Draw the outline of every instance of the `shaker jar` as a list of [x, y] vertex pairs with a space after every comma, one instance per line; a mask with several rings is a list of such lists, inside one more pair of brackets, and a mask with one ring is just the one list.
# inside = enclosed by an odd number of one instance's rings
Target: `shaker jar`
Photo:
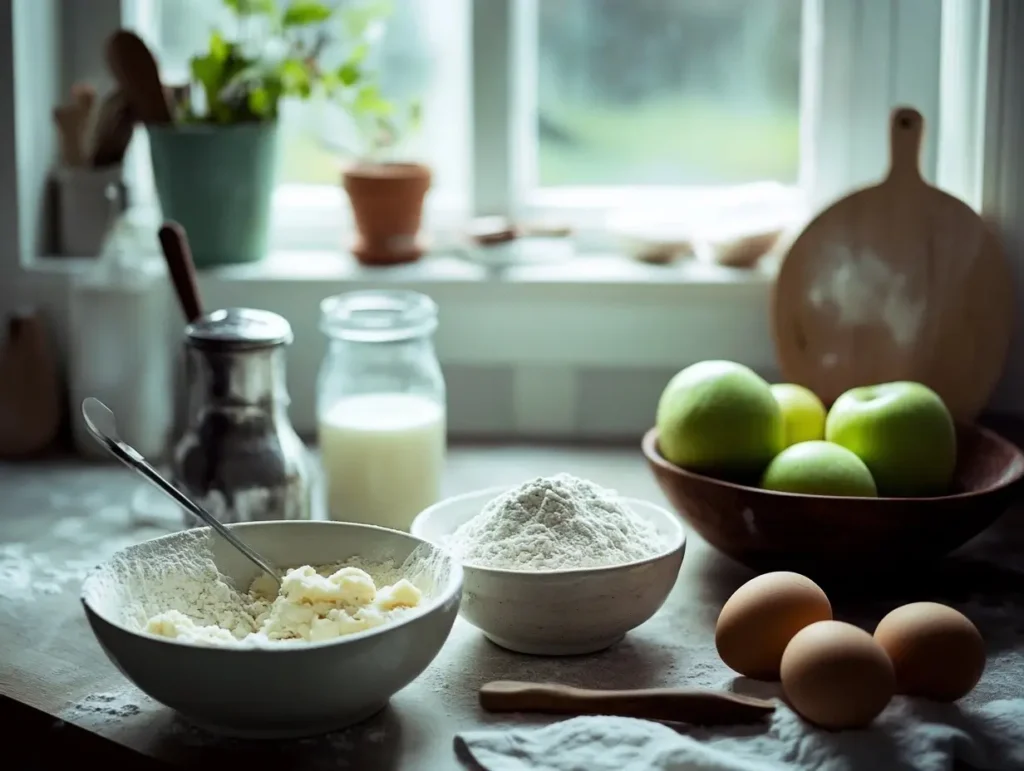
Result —
[[446, 388], [432, 340], [437, 324], [437, 306], [428, 296], [408, 291], [358, 291], [326, 298], [321, 304], [321, 328], [330, 341], [319, 375], [318, 402], [319, 444], [330, 519], [371, 524], [407, 531], [417, 513], [438, 500], [446, 450]]
[[[189, 386], [186, 428], [173, 453], [172, 476], [176, 483], [221, 522], [311, 519], [311, 470], [306, 448], [288, 418], [289, 397], [286, 386], [285, 347], [293, 340], [290, 325], [282, 316], [262, 310], [232, 308], [208, 313], [186, 327], [186, 367]], [[187, 525], [198, 524], [191, 514], [186, 514]]]

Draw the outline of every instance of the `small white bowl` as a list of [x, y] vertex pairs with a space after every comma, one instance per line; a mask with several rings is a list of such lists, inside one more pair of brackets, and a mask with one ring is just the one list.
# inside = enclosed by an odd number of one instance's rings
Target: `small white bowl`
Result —
[[365, 719], [384, 708], [392, 695], [416, 678], [439, 653], [457, 616], [462, 584], [462, 569], [449, 555], [411, 535], [373, 526], [321, 521], [276, 521], [228, 525], [231, 529], [276, 566], [327, 565], [356, 557], [369, 564], [392, 561], [396, 567], [422, 545], [426, 570], [410, 579], [424, 590], [423, 608], [391, 623], [336, 640], [315, 643], [287, 642], [259, 648], [203, 647], [138, 631], [146, 616], [162, 611], [147, 599], [146, 585], [179, 559], [201, 550], [207, 537], [214, 565], [239, 588], [245, 589], [260, 572], [226, 542], [203, 528], [167, 535], [124, 549], [98, 568], [84, 581], [81, 598], [92, 630], [112, 663], [143, 692], [204, 728], [234, 737], [275, 739], [307, 736], [334, 731]]
[[[621, 640], [627, 632], [651, 618], [666, 600], [678, 576], [685, 550], [685, 532], [678, 515], [643, 500], [624, 498], [623, 502], [635, 513], [652, 523], [665, 540], [665, 551], [645, 560], [616, 566], [555, 571], [520, 571], [489, 568], [464, 564], [464, 590], [460, 613], [496, 645], [517, 652], [538, 655], [572, 655], [598, 652]], [[446, 499], [424, 510], [412, 523], [411, 533], [444, 548], [446, 538], [508, 488], [492, 488]]]

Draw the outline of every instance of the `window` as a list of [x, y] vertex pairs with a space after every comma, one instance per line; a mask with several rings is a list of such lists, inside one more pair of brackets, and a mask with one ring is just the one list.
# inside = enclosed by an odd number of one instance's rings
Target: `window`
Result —
[[[469, 144], [468, 0], [391, 0], [393, 10], [371, 55], [386, 94], [397, 99], [419, 99], [423, 105], [423, 126], [402, 151], [431, 164], [435, 175], [430, 203], [433, 211], [452, 212], [467, 210]], [[274, 210], [278, 244], [290, 246], [301, 240], [315, 246], [337, 245], [336, 233], [345, 212], [340, 185], [340, 169], [356, 147], [353, 127], [340, 107], [324, 102], [293, 102], [282, 106], [278, 184]], [[189, 79], [189, 58], [203, 49], [213, 26], [229, 30], [233, 19], [220, 0], [135, 0], [125, 6], [127, 25], [136, 29], [155, 51], [164, 82], [181, 84]], [[138, 132], [132, 148], [132, 166], [139, 200], [155, 201], [144, 132]], [[328, 62], [334, 52], [325, 53]]]
[[564, 0], [537, 3], [535, 96], [530, 116], [536, 153], [531, 169], [534, 185], [540, 188], [731, 185], [767, 180], [796, 184], [799, 162], [801, 0]]
[[[665, 205], [688, 192], [764, 182], [796, 185], [800, 164], [802, 0], [394, 0], [394, 10], [375, 52], [386, 91], [398, 97], [423, 97], [424, 127], [407, 151], [433, 165], [437, 179], [428, 204], [428, 220], [448, 224], [482, 207], [470, 199], [471, 138], [486, 144], [494, 136], [509, 136], [508, 148], [495, 167], [479, 163], [476, 173], [515, 181], [479, 179], [477, 187], [502, 187], [496, 214], [594, 208], [600, 212]], [[325, 224], [323, 240], [334, 245], [344, 208], [337, 175], [351, 135], [345, 115], [334, 105], [293, 103], [284, 107], [278, 195], [275, 202], [276, 229], [316, 242], [309, 229]], [[164, 78], [170, 83], [187, 80], [189, 57], [203, 47], [211, 25], [226, 26], [231, 21], [218, 0], [142, 0], [126, 5], [128, 20], [156, 50]], [[473, 71], [482, 89], [509, 87], [510, 97], [498, 111], [472, 110], [470, 88]], [[153, 200], [144, 138], [133, 149], [138, 198]], [[491, 26], [506, 45], [470, 45], [471, 15], [476, 26]]]

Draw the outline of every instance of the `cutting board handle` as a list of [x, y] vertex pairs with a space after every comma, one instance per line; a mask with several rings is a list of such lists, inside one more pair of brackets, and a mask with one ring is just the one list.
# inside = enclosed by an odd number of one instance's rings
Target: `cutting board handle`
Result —
[[924, 119], [920, 112], [910, 107], [899, 107], [892, 112], [891, 119], [890, 150], [890, 167], [888, 179], [920, 180], [919, 157], [924, 128]]

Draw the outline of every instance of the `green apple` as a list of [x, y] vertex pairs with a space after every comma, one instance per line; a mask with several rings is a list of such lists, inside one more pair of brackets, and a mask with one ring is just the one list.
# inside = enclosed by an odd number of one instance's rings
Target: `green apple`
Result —
[[782, 492], [816, 495], [859, 497], [877, 497], [876, 486], [869, 468], [857, 455], [843, 447], [823, 440], [813, 440], [795, 444], [783, 450], [771, 461], [762, 478], [761, 486], [766, 489]]
[[662, 393], [657, 409], [660, 451], [667, 460], [685, 469], [731, 477], [743, 477], [760, 474], [768, 463], [782, 448], [783, 428], [781, 411], [766, 381], [746, 366], [734, 362], [713, 360], [698, 363], [685, 368], [672, 378]]
[[940, 396], [921, 383], [901, 381], [851, 389], [840, 396], [833, 405], [826, 419], [826, 439], [849, 449], [864, 461], [874, 477], [880, 495], [896, 497], [923, 497], [943, 495], [948, 492], [956, 464], [957, 447], [954, 421]]
[[822, 402], [811, 390], [796, 384], [783, 383], [770, 386], [772, 394], [779, 404], [782, 414], [784, 430], [784, 443], [786, 447], [803, 442], [823, 439], [826, 416], [826, 410]]

